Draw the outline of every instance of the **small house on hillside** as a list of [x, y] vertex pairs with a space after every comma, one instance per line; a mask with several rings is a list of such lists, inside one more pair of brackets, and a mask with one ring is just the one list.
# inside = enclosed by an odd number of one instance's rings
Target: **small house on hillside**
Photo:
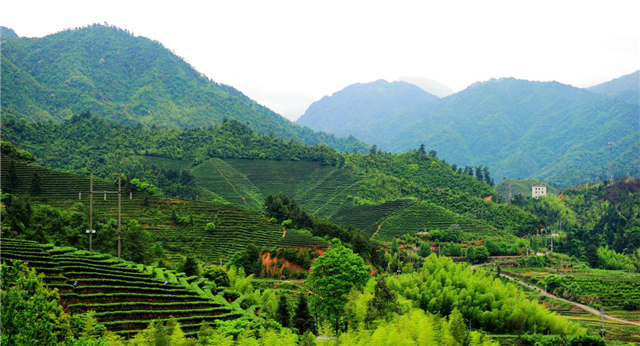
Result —
[[532, 197], [536, 199], [537, 199], [541, 196], [546, 196], [547, 194], [547, 189], [546, 185], [538, 184], [532, 186]]

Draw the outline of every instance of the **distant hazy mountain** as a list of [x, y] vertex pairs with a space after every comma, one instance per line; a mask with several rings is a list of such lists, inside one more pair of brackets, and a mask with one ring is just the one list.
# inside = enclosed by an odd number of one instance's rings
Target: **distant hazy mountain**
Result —
[[[361, 103], [354, 104], [330, 100], [343, 92], [317, 102], [334, 106], [324, 114], [335, 129], [345, 126], [355, 127], [353, 118], [360, 120], [360, 127], [368, 129], [369, 142], [385, 150], [400, 152], [415, 149], [424, 143], [428, 150], [436, 150], [439, 157], [458, 165], [488, 165], [497, 181], [505, 177], [517, 179], [538, 178], [560, 187], [597, 180], [606, 173], [608, 158], [607, 142], [613, 141], [614, 175], [640, 173], [640, 131], [638, 119], [639, 106], [556, 82], [536, 82], [506, 78], [477, 83], [460, 92], [445, 98], [407, 108], [394, 115], [391, 121], [374, 121], [361, 117]], [[313, 129], [316, 123], [308, 123]], [[374, 133], [376, 141], [370, 140]]]
[[441, 98], [448, 96], [455, 92], [449, 87], [435, 80], [431, 79], [412, 76], [403, 76], [397, 80], [413, 84], [421, 88], [427, 92]]
[[19, 37], [15, 32], [14, 30], [3, 26], [0, 26], [0, 38], [17, 38]]
[[601, 84], [590, 87], [588, 90], [600, 94], [612, 97], [636, 104], [640, 104], [640, 70], [623, 76]]
[[176, 128], [202, 127], [222, 123], [225, 118], [247, 123], [255, 131], [262, 134], [271, 134], [284, 139], [292, 139], [309, 144], [324, 143], [340, 150], [364, 149], [368, 146], [352, 138], [338, 139], [329, 134], [315, 132], [297, 125], [252, 100], [236, 89], [210, 80], [156, 41], [136, 36], [125, 30], [109, 26], [94, 25], [84, 28], [64, 31], [41, 38], [19, 38], [9, 29], [3, 29], [2, 50], [2, 119], [20, 118], [35, 121], [60, 121], [84, 111], [124, 124]]
[[297, 121], [297, 123], [317, 130], [330, 132], [338, 136], [347, 136], [352, 135], [370, 144], [380, 143], [382, 140], [380, 130], [384, 129], [385, 136], [404, 129], [404, 124], [395, 120], [400, 114], [406, 114], [414, 109], [439, 99], [414, 85], [404, 82], [394, 82], [390, 83], [382, 79], [368, 83], [351, 85], [337, 92], [330, 96], [326, 96], [311, 105]]

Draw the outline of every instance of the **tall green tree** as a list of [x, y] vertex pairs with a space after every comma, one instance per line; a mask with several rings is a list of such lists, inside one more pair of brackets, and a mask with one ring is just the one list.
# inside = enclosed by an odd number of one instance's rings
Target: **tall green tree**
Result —
[[16, 166], [15, 165], [15, 161], [11, 160], [11, 162], [9, 166], [8, 174], [3, 183], [3, 188], [4, 192], [12, 193], [16, 192], [15, 191], [18, 187], [19, 182], [19, 178], [17, 174]]
[[198, 265], [197, 261], [193, 256], [189, 255], [188, 255], [182, 265], [182, 271], [188, 276], [198, 275]]
[[308, 332], [316, 333], [315, 319], [313, 317], [310, 312], [306, 295], [301, 293], [299, 296], [293, 320], [293, 327], [297, 329], [299, 334], [304, 334]]
[[375, 320], [380, 319], [386, 319], [399, 309], [395, 292], [392, 292], [389, 288], [386, 281], [385, 276], [380, 276], [377, 281], [374, 292], [373, 298], [367, 302], [367, 313], [366, 320], [368, 324]]
[[30, 193], [35, 196], [42, 194], [41, 178], [39, 172], [39, 170], [35, 169], [33, 175], [31, 183], [30, 192]]
[[283, 292], [280, 297], [276, 314], [276, 319], [283, 327], [290, 328], [292, 327], [291, 315], [289, 306], [287, 298]]
[[351, 250], [341, 245], [336, 245], [328, 250], [324, 255], [316, 259], [312, 268], [312, 271], [308, 278], [309, 287], [315, 294], [313, 302], [315, 310], [325, 318], [333, 322], [335, 327], [336, 333], [339, 332], [339, 324], [343, 316], [348, 293], [354, 287], [363, 287], [369, 277], [370, 267], [365, 264], [364, 260]]

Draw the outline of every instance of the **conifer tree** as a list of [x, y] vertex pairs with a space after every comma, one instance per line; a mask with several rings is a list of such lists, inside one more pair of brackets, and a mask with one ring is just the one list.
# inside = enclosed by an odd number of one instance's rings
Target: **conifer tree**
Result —
[[276, 320], [284, 327], [289, 328], [292, 326], [291, 323], [291, 316], [286, 296], [285, 294], [282, 294], [279, 301], [278, 308], [276, 314]]
[[37, 196], [41, 194], [42, 193], [41, 180], [38, 170], [35, 170], [32, 179], [30, 191], [31, 195]]
[[15, 165], [14, 161], [11, 161], [9, 168], [7, 177], [3, 187], [4, 192], [13, 193], [17, 188], [19, 183], [19, 179], [17, 174]]
[[315, 321], [309, 310], [307, 299], [305, 294], [300, 294], [299, 297], [298, 302], [293, 320], [293, 327], [297, 329], [299, 334], [304, 334], [309, 331], [315, 334], [316, 330], [315, 325]]

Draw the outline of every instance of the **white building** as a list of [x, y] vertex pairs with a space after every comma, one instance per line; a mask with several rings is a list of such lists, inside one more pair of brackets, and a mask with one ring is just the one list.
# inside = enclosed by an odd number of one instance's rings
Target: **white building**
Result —
[[532, 197], [536, 199], [540, 197], [541, 196], [546, 196], [547, 194], [547, 189], [546, 185], [533, 185], [532, 188]]

